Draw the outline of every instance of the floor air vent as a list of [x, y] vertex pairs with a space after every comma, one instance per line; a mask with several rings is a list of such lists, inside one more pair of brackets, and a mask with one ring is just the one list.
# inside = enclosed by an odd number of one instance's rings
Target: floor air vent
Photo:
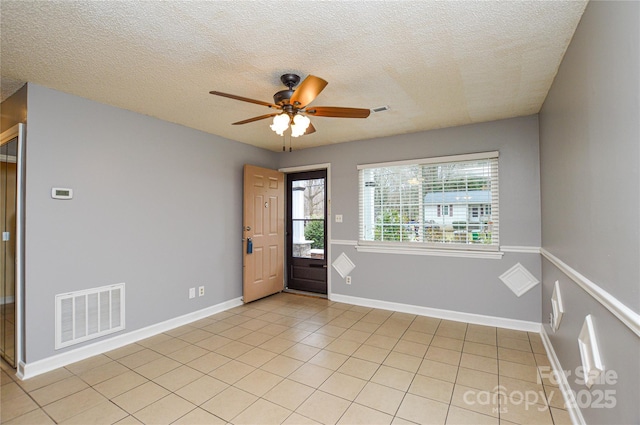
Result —
[[125, 329], [125, 293], [125, 283], [120, 284], [112, 285], [69, 293], [56, 295], [56, 332], [55, 349], [59, 349]]

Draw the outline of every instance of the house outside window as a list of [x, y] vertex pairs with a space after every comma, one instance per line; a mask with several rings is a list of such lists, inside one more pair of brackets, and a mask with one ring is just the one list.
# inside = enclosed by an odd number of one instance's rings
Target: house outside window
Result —
[[359, 244], [420, 247], [427, 248], [453, 248], [471, 250], [499, 250], [498, 199], [498, 152], [482, 153], [358, 166], [360, 182], [360, 236]]
[[438, 206], [437, 204], [437, 217], [446, 216], [452, 216], [453, 214], [453, 205], [443, 205], [439, 204]]

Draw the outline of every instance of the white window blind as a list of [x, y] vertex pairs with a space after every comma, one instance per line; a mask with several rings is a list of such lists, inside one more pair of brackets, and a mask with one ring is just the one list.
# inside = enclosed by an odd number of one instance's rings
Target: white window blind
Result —
[[399, 246], [448, 248], [472, 250], [499, 250], [498, 152], [481, 153], [359, 166], [360, 244], [369, 244]]

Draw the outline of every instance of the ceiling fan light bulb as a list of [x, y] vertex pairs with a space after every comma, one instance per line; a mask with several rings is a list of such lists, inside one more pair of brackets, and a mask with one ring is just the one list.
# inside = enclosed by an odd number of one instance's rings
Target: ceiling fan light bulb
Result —
[[278, 127], [282, 127], [286, 129], [288, 127], [290, 119], [288, 115], [285, 113], [281, 113], [283, 114], [276, 115], [273, 120], [273, 124]]
[[282, 136], [285, 130], [288, 128], [289, 124], [289, 116], [286, 114], [279, 114], [274, 117], [272, 126], [270, 124], [270, 128], [279, 135]]
[[310, 123], [310, 119], [307, 117], [303, 115], [298, 114], [296, 115], [295, 115], [293, 120], [295, 125], [301, 128], [304, 132], [307, 129]]
[[298, 137], [304, 135], [310, 123], [310, 119], [305, 116], [297, 114], [293, 118], [293, 122], [291, 126], [291, 137]]

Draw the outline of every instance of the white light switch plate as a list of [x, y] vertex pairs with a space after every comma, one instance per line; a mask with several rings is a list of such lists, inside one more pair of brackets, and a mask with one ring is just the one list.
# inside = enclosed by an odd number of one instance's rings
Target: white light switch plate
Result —
[[343, 215], [339, 214], [336, 214], [335, 217], [335, 222], [338, 223], [342, 223], [343, 221]]

